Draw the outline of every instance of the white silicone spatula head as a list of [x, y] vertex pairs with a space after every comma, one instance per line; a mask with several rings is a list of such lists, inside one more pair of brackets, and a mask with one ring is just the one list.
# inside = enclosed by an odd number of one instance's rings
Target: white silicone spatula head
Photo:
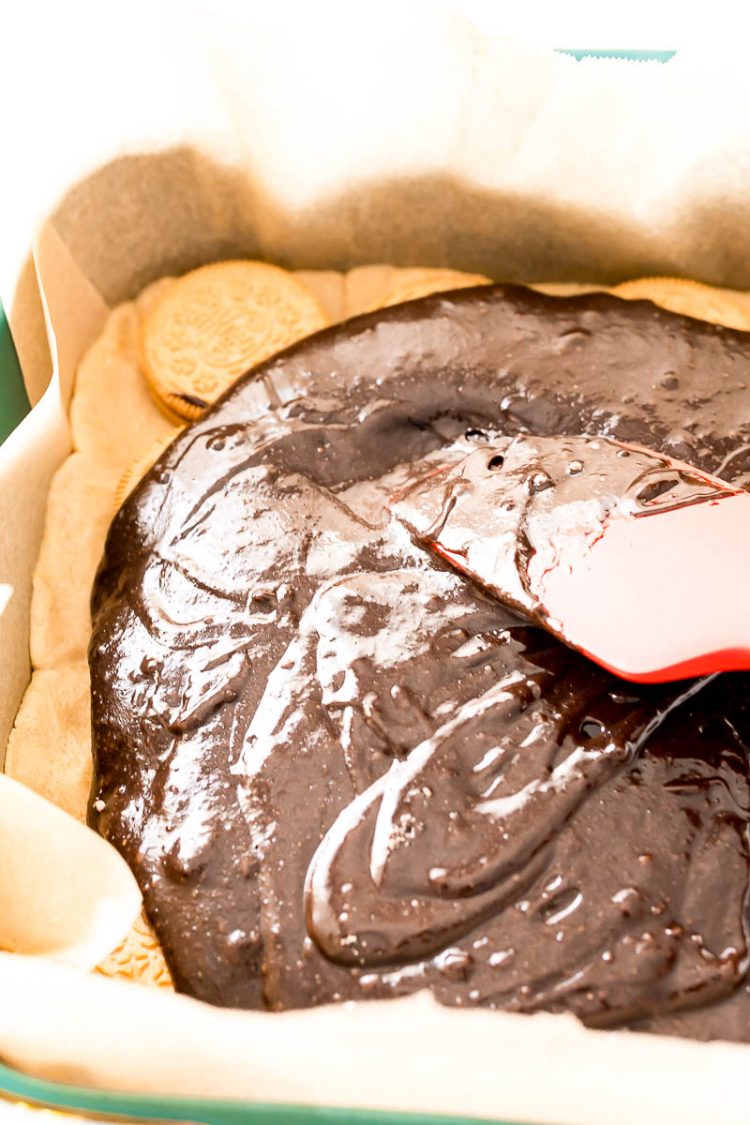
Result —
[[750, 594], [745, 593], [750, 574], [750, 494], [680, 462], [637, 446], [602, 438], [520, 437], [485, 442], [459, 462], [430, 472], [392, 500], [391, 509], [418, 540], [500, 600], [530, 616], [574, 648], [626, 679], [660, 681], [750, 666]]

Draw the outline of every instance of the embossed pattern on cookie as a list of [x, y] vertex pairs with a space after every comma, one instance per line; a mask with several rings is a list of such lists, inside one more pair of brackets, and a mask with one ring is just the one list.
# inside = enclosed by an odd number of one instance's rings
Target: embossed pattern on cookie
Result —
[[143, 324], [141, 347], [143, 371], [158, 401], [171, 412], [191, 422], [252, 366], [329, 323], [321, 303], [289, 273], [267, 263], [248, 261], [225, 261], [202, 267], [182, 276], [154, 307]]
[[142, 984], [159, 987], [172, 988], [173, 983], [158, 941], [144, 916], [140, 915], [118, 947], [102, 962], [97, 967], [96, 972], [104, 976], [126, 978]]

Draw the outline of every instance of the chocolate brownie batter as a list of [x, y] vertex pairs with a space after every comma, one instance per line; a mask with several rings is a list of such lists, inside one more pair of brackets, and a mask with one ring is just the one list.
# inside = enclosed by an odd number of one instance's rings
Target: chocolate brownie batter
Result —
[[449, 1005], [574, 1012], [588, 1023], [750, 1039], [747, 935], [750, 677], [741, 675], [644, 688], [616, 679], [494, 599], [415, 542], [387, 502], [435, 466], [512, 435], [598, 435], [643, 444], [742, 485], [750, 471], [750, 336], [605, 295], [560, 300], [515, 287], [485, 287], [413, 301], [321, 332], [257, 368], [174, 442], [117, 514], [93, 593], [92, 682], [96, 779], [90, 819], [131, 863], [178, 988], [215, 1004], [279, 1010], [351, 998], [398, 996], [425, 987]]

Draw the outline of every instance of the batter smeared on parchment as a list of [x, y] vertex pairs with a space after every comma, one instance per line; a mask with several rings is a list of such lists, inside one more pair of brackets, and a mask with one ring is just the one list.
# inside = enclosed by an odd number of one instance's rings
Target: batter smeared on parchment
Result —
[[750, 471], [750, 344], [742, 334], [603, 295], [561, 300], [510, 287], [487, 287], [418, 301], [327, 329], [259, 368], [171, 446], [115, 518], [94, 592], [91, 655], [96, 781], [91, 819], [133, 865], [178, 988], [218, 1004], [279, 1009], [343, 999], [400, 995], [426, 986], [447, 1004], [572, 1011], [596, 1026], [630, 1024], [697, 1035], [750, 1038], [747, 932], [750, 676], [643, 689], [617, 680], [495, 601], [419, 546], [386, 507], [388, 499], [435, 466], [512, 435], [589, 434], [639, 443], [741, 483]]

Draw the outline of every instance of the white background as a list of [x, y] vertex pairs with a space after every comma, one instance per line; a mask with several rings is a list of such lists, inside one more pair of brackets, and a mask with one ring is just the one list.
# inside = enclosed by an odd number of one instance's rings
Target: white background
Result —
[[[521, 39], [535, 45], [551, 47], [642, 48], [750, 55], [750, 4], [745, 0], [713, 0], [709, 3], [696, 3], [689, 0], [510, 0], [401, 0], [401, 7], [419, 2], [445, 5], [466, 14], [480, 29]], [[129, 5], [111, 0], [19, 0], [13, 3], [0, 0], [0, 70], [32, 66], [33, 59], [15, 49], [14, 30], [33, 22], [38, 37], [43, 39], [46, 13], [54, 26], [53, 12], [67, 12], [71, 36], [87, 38], [85, 12], [89, 9], [94, 24], [99, 24], [104, 9], [112, 32], [116, 34], [118, 27], [128, 23]], [[268, 8], [274, 0], [213, 0], [214, 7]], [[323, 20], [330, 19], [337, 5], [326, 0], [298, 0], [301, 7], [316, 4]], [[361, 8], [363, 21], [369, 17], [373, 0], [339, 0], [351, 17], [352, 9]], [[148, 36], [152, 29], [144, 26], [143, 35]], [[290, 36], [295, 31], [290, 20]]]
[[746, 53], [750, 64], [750, 6], [746, 0], [713, 0], [709, 3], [697, 3], [690, 0], [514, 0], [451, 0], [451, 6], [462, 11], [484, 30], [519, 38], [538, 46], [589, 48], [633, 48], [706, 52]]

